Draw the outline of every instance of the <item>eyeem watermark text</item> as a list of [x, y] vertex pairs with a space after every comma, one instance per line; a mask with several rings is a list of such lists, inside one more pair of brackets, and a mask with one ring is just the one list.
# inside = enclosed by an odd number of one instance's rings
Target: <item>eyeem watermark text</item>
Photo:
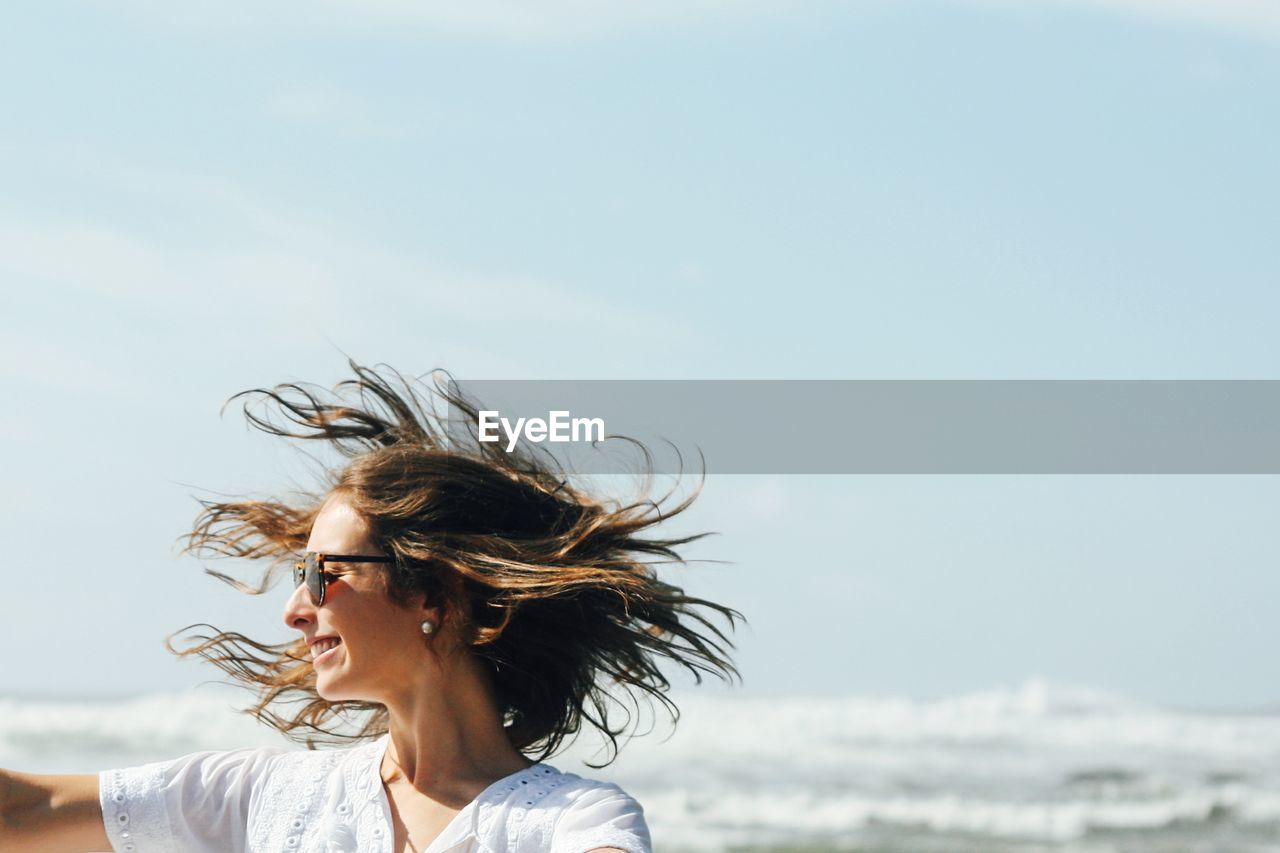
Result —
[[[478, 410], [488, 410], [480, 425], [488, 440], [520, 449], [519, 439], [571, 442], [537, 445], [574, 474], [634, 474], [638, 465], [654, 473], [683, 475], [699, 464], [711, 474], [1140, 475], [1280, 475], [1280, 380], [476, 380], [453, 390], [474, 402], [450, 413], [451, 446], [475, 447]], [[610, 427], [604, 441], [574, 444], [570, 412], [587, 413]], [[542, 419], [551, 411], [551, 423], [515, 420], [518, 413]], [[503, 441], [497, 409], [511, 420]]]
[[478, 411], [478, 437], [481, 442], [497, 442], [502, 439], [498, 434], [499, 427], [507, 439], [506, 452], [512, 452], [520, 439], [535, 443], [546, 441], [555, 442], [604, 441], [605, 427], [603, 418], [572, 418], [569, 410], [553, 410], [548, 413], [548, 419], [518, 417], [513, 424], [508, 418], [501, 417], [500, 412], [495, 410]]

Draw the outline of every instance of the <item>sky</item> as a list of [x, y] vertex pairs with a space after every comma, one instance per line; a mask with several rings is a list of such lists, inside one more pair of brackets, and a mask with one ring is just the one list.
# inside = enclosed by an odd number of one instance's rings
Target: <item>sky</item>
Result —
[[[52, 1], [0, 11], [0, 434], [10, 452], [0, 522], [10, 583], [0, 607], [0, 692], [139, 693], [194, 685], [218, 674], [165, 653], [162, 637], [195, 621], [282, 641], [284, 589], [252, 600], [208, 577], [173, 545], [195, 517], [197, 496], [280, 493], [306, 477], [297, 454], [249, 431], [224, 401], [237, 391], [299, 379], [329, 385], [346, 377], [346, 359], [478, 379], [1277, 379], [1280, 182], [1280, 6], [1260, 0], [773, 2], [285, 2], [273, 4]], [[1183, 707], [1230, 708], [1280, 705], [1276, 477], [712, 477], [681, 529], [719, 531], [690, 552], [707, 561], [676, 573], [687, 589], [738, 607], [750, 621], [738, 638], [744, 695], [942, 695], [1044, 678]]]

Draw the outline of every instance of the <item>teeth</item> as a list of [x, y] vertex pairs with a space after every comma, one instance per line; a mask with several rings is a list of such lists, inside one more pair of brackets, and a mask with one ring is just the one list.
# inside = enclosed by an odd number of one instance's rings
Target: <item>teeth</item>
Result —
[[313, 660], [323, 653], [337, 646], [341, 641], [334, 639], [327, 639], [316, 642], [311, 648], [311, 652]]

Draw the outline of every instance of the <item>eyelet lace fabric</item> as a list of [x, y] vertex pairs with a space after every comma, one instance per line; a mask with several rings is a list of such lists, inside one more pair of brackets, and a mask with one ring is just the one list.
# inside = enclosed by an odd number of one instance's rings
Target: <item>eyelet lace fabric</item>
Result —
[[[394, 834], [390, 806], [378, 771], [390, 736], [344, 750], [301, 751], [267, 748], [197, 753], [169, 761], [102, 772], [99, 779], [104, 822], [115, 853], [226, 853], [233, 851], [297, 853], [393, 853]], [[615, 847], [633, 853], [650, 853], [651, 845], [641, 806], [619, 787], [563, 772], [547, 764], [536, 764], [493, 783], [461, 811], [423, 853], [547, 853], [579, 853], [599, 847]]]

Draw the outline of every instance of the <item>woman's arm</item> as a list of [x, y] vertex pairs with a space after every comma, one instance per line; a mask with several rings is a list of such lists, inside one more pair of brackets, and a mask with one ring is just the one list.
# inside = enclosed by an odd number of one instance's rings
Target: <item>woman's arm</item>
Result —
[[105, 830], [99, 796], [99, 776], [94, 774], [35, 775], [0, 769], [0, 851], [37, 850], [52, 853], [84, 853], [88, 851], [110, 851], [112, 847]]

